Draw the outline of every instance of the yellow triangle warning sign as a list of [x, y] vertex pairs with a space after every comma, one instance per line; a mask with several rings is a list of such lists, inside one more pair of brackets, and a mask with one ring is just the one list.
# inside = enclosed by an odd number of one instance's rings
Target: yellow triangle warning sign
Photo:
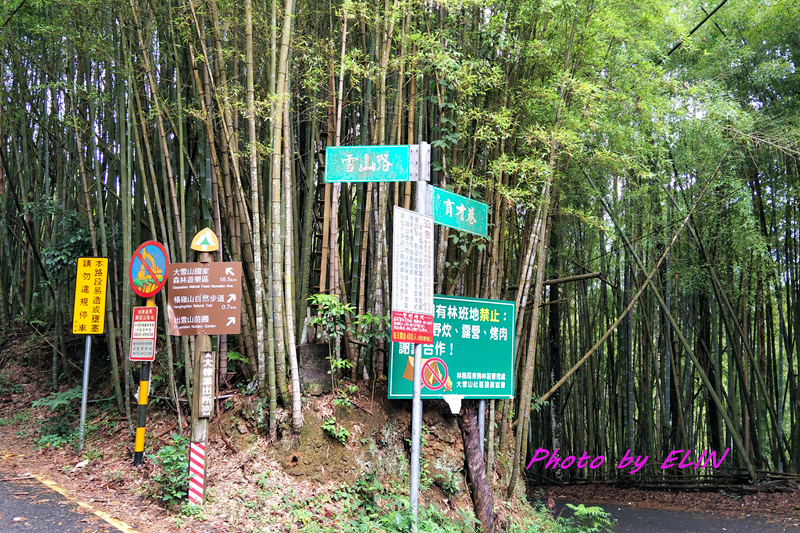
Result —
[[191, 243], [190, 249], [203, 252], [211, 252], [219, 249], [219, 242], [217, 237], [211, 229], [205, 228], [196, 234]]

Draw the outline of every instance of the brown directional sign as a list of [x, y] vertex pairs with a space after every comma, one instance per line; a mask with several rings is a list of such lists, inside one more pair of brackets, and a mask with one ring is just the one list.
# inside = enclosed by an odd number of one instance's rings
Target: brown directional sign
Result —
[[242, 267], [240, 262], [202, 263], [172, 263], [168, 287], [168, 300], [169, 334], [175, 336], [236, 334], [240, 333], [241, 311], [241, 289]]

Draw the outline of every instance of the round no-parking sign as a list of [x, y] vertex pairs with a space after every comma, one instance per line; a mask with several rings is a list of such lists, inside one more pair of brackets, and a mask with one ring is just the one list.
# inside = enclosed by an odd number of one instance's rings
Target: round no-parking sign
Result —
[[168, 277], [169, 271], [169, 261], [167, 251], [163, 245], [155, 241], [147, 241], [138, 247], [131, 260], [129, 270], [129, 281], [134, 292], [140, 297], [148, 298], [158, 293], [164, 285]]

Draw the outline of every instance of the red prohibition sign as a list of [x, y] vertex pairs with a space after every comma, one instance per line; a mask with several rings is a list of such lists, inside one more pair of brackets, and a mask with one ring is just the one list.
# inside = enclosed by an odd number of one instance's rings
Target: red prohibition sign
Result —
[[[423, 364], [422, 371], [422, 385], [429, 388], [429, 389], [434, 391], [443, 388], [448, 379], [448, 370], [446, 365], [442, 359], [438, 358], [430, 358]], [[444, 369], [444, 376], [440, 382], [437, 374], [430, 365], [434, 362], [439, 363]], [[433, 381], [434, 379], [439, 382], [438, 386], [434, 386], [426, 382], [425, 377], [426, 368], [430, 373]]]
[[[166, 282], [169, 274], [169, 261], [167, 251], [163, 245], [156, 241], [147, 241], [138, 247], [130, 261], [129, 270], [129, 281], [134, 292], [141, 297], [146, 298], [152, 297], [159, 292]], [[136, 272], [134, 267], [138, 267]]]

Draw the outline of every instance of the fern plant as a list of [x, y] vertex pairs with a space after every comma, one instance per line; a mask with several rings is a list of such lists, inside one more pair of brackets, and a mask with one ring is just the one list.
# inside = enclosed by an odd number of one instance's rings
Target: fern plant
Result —
[[612, 533], [617, 521], [611, 517], [611, 513], [606, 512], [600, 506], [586, 506], [582, 504], [576, 505], [567, 503], [565, 506], [573, 512], [573, 516], [568, 518], [564, 517], [557, 517], [558, 533]]

